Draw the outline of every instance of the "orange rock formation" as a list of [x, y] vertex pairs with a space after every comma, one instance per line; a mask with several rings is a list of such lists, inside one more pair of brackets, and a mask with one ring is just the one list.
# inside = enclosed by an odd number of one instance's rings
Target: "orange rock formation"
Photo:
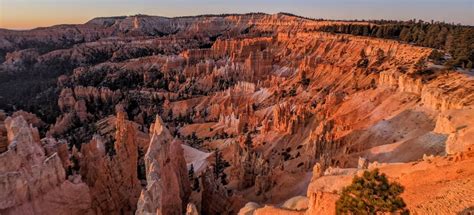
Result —
[[[16, 104], [10, 104], [0, 118], [0, 214], [7, 214], [238, 214], [334, 214], [336, 201], [343, 187], [349, 184], [353, 176], [367, 169], [378, 168], [392, 180], [400, 182], [406, 189], [402, 196], [413, 214], [456, 214], [472, 206], [473, 169], [474, 101], [474, 82], [471, 71], [453, 71], [438, 65], [419, 64], [426, 61], [433, 49], [420, 47], [391, 40], [320, 32], [319, 27], [343, 22], [312, 20], [285, 14], [258, 14], [166, 18], [140, 15], [125, 17], [96, 18], [83, 25], [57, 26], [26, 31], [0, 31], [0, 72], [4, 70], [21, 81], [25, 71], [40, 71], [54, 77], [37, 95], [31, 104], [19, 102], [19, 107], [35, 107], [34, 113], [16, 112]], [[359, 25], [375, 25], [359, 21]], [[53, 74], [42, 70], [58, 72]]]

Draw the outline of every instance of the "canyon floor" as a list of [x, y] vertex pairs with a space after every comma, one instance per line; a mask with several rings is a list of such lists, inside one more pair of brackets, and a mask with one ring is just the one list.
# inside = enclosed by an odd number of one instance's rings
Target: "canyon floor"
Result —
[[314, 20], [283, 13], [273, 15], [253, 13], [169, 18], [145, 15], [96, 18], [82, 25], [61, 25], [24, 31], [0, 30], [0, 114], [0, 214], [243, 214], [335, 214], [335, 203], [345, 186], [366, 170], [377, 169], [406, 188], [402, 195], [411, 214], [470, 214], [474, 208], [474, 72], [466, 69], [449, 69], [428, 59], [434, 49], [387, 39], [322, 32], [321, 27], [336, 25], [378, 25], [366, 22], [332, 21]]

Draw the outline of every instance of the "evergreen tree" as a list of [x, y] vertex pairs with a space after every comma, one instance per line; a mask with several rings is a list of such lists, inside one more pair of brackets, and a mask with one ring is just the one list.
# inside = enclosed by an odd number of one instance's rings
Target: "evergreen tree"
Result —
[[247, 132], [246, 137], [244, 144], [246, 148], [247, 149], [251, 149], [253, 145], [253, 141], [251, 136], [249, 132], [248, 134]]
[[191, 164], [190, 169], [188, 171], [188, 177], [190, 182], [192, 182], [191, 187], [192, 190], [195, 191], [199, 192], [200, 190], [199, 180], [195, 175], [194, 168], [193, 164]]
[[310, 79], [306, 77], [306, 72], [304, 71], [302, 71], [300, 77], [300, 81], [298, 82], [306, 88], [310, 83]]
[[188, 177], [190, 181], [194, 179], [195, 175], [194, 171], [194, 167], [193, 164], [191, 164], [190, 169], [188, 171]]
[[399, 195], [405, 190], [401, 185], [395, 182], [389, 182], [384, 173], [380, 174], [378, 169], [371, 171], [365, 171], [362, 177], [356, 176], [353, 179], [352, 184], [344, 188], [340, 197], [336, 203], [336, 210], [337, 214], [369, 214], [392, 213], [397, 213], [408, 214], [409, 212], [404, 201]]
[[383, 38], [383, 29], [382, 28], [378, 28], [378, 30], [376, 32], [375, 36], [378, 38]]
[[367, 25], [363, 26], [362, 35], [363, 36], [369, 36], [370, 32], [369, 26], [365, 26]]
[[214, 173], [214, 177], [215, 175], [216, 179], [220, 179], [222, 184], [225, 185], [229, 184], [228, 183], [227, 180], [227, 176], [224, 171], [228, 166], [230, 166], [228, 162], [223, 159], [222, 156], [221, 152], [217, 149], [216, 148], [215, 155]]
[[293, 85], [289, 92], [289, 95], [292, 97], [296, 96], [296, 90], [297, 90], [295, 85]]

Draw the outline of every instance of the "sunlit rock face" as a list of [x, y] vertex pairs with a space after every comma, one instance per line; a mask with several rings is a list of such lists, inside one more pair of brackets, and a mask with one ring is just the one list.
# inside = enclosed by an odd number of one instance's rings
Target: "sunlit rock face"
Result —
[[418, 68], [433, 50], [391, 40], [320, 32], [321, 26], [348, 22], [319, 21], [283, 14], [256, 14], [169, 18], [142, 15], [122, 17], [97, 18], [81, 25], [63, 25], [24, 31], [0, 30], [0, 74], [7, 74], [0, 90], [0, 133], [0, 214], [316, 214], [335, 214], [335, 203], [344, 187], [350, 183], [354, 175], [376, 168], [407, 188], [403, 196], [412, 213], [427, 214], [440, 213], [455, 214], [472, 205], [473, 154], [473, 129], [474, 81], [469, 73], [447, 70], [434, 65], [428, 72]]
[[182, 214], [187, 210], [186, 205], [191, 191], [183, 148], [181, 146], [181, 142], [172, 137], [159, 116], [158, 116], [155, 122], [150, 128], [151, 138], [147, 153], [145, 155], [145, 164], [147, 171], [147, 187], [142, 192], [138, 201], [138, 206], [136, 214]]
[[[86, 214], [91, 213], [91, 205], [90, 190], [88, 186], [82, 182], [79, 176], [71, 177], [67, 180], [65, 171], [59, 152], [49, 153], [41, 144], [39, 137], [38, 130], [30, 126], [22, 116], [5, 119], [5, 125], [8, 138], [7, 145], [7, 151], [0, 153], [1, 172], [1, 182], [0, 211], [4, 214]], [[58, 145], [49, 145], [52, 147], [61, 147]]]
[[110, 123], [105, 127], [101, 127], [103, 131], [109, 129], [115, 129], [112, 140], [106, 135], [96, 134], [89, 143], [82, 145], [81, 150], [77, 155], [80, 165], [80, 173], [85, 181], [91, 188], [92, 206], [102, 213], [133, 213], [136, 209], [136, 203], [142, 187], [138, 177], [138, 151], [141, 145], [146, 144], [139, 137], [147, 134], [140, 134], [140, 132], [135, 126], [133, 122], [126, 120], [124, 112], [118, 111], [117, 116], [102, 123]]

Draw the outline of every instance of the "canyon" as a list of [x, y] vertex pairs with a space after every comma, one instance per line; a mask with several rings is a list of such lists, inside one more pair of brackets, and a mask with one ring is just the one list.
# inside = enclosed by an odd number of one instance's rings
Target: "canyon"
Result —
[[284, 13], [272, 14], [252, 13], [248, 14], [211, 15], [170, 18], [144, 15], [96, 18], [84, 24], [55, 26], [22, 31], [0, 30], [0, 122], [0, 214], [240, 214], [244, 215], [283, 214], [336, 214], [335, 204], [345, 186], [366, 170], [378, 169], [406, 188], [402, 196], [412, 214], [460, 214], [474, 210], [474, 71], [446, 68], [431, 61], [429, 57], [434, 49], [387, 39], [322, 32], [321, 27], [332, 25], [378, 25], [368, 22], [315, 20]]

